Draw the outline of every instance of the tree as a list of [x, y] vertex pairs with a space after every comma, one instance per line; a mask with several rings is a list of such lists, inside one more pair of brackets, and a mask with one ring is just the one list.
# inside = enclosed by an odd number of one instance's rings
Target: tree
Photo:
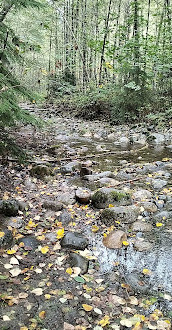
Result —
[[26, 88], [22, 86], [21, 82], [15, 77], [14, 70], [14, 66], [15, 62], [20, 62], [22, 58], [21, 54], [25, 46], [25, 42], [19, 39], [15, 34], [12, 28], [8, 26], [5, 21], [7, 14], [12, 10], [17, 10], [22, 7], [26, 8], [30, 6], [38, 8], [43, 5], [39, 2], [34, 0], [5, 0], [1, 2], [0, 9], [0, 136], [1, 140], [0, 145], [1, 152], [2, 152], [11, 146], [8, 143], [8, 138], [6, 128], [13, 125], [19, 121], [32, 122], [36, 121], [26, 112], [21, 110], [18, 104], [18, 96], [24, 96], [32, 99], [32, 93], [28, 92]]

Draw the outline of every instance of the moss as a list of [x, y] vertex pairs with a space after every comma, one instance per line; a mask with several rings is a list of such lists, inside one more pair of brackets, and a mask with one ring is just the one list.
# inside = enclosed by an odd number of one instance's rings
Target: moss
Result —
[[120, 202], [120, 201], [124, 199], [124, 200], [128, 200], [130, 199], [130, 195], [128, 193], [117, 191], [115, 191], [115, 190], [111, 192], [110, 195], [113, 200], [116, 201]]
[[100, 217], [102, 221], [105, 225], [109, 226], [113, 225], [115, 220], [117, 220], [112, 208], [108, 208], [110, 209], [104, 209], [101, 214]]
[[108, 200], [108, 195], [105, 193], [99, 190], [99, 191], [96, 192], [92, 197], [92, 201], [93, 205], [102, 204], [107, 202]]

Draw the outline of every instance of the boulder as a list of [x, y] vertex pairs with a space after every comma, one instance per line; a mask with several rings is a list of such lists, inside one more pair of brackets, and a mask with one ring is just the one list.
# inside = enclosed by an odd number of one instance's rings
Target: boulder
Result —
[[130, 195], [127, 193], [123, 191], [117, 190], [113, 188], [102, 188], [94, 193], [92, 197], [92, 202], [93, 206], [100, 209], [100, 208], [104, 208], [108, 207], [109, 204], [122, 205], [126, 205], [130, 204]]
[[114, 172], [108, 171], [104, 171], [106, 172], [97, 173], [99, 174], [86, 175], [84, 178], [89, 181], [92, 182], [92, 181], [96, 181], [102, 178], [109, 177], [109, 178], [113, 178], [115, 177], [113, 173]]
[[17, 216], [20, 209], [20, 204], [17, 200], [13, 199], [9, 200], [1, 200], [0, 203], [0, 213], [6, 216]]
[[139, 205], [143, 207], [145, 211], [152, 213], [156, 212], [158, 208], [157, 207], [155, 203], [151, 202], [147, 201], [149, 202], [141, 202]]
[[64, 248], [69, 248], [79, 250], [83, 250], [87, 247], [89, 242], [87, 238], [82, 235], [81, 233], [75, 232], [67, 232], [63, 238], [62, 238], [61, 242], [61, 246]]
[[74, 162], [70, 162], [66, 164], [61, 167], [61, 172], [64, 174], [72, 173], [74, 171], [79, 167], [79, 162], [77, 161], [72, 161]]
[[109, 226], [114, 225], [115, 221], [120, 221], [123, 223], [132, 223], [136, 221], [138, 216], [140, 212], [140, 208], [134, 205], [128, 205], [130, 206], [125, 206], [113, 207], [108, 209], [104, 209], [101, 213], [100, 216], [100, 220], [107, 226]]
[[61, 211], [63, 208], [63, 204], [59, 202], [51, 200], [47, 200], [43, 201], [43, 208], [52, 210], [56, 212]]
[[21, 243], [21, 242], [25, 244], [24, 245], [25, 249], [32, 250], [33, 250], [33, 251], [37, 249], [40, 244], [40, 242], [33, 236], [29, 235], [19, 239], [18, 242]]
[[135, 222], [134, 222], [131, 227], [132, 231], [141, 232], [148, 232], [152, 230], [153, 229], [152, 225], [146, 222], [139, 220]]
[[136, 191], [135, 191], [132, 196], [133, 199], [137, 201], [139, 201], [150, 200], [153, 196], [151, 192], [147, 190], [143, 189], [141, 189]]
[[168, 181], [167, 183], [167, 180], [155, 179], [152, 180], [152, 184], [154, 188], [155, 189], [160, 190], [167, 185]]
[[134, 246], [134, 248], [138, 251], [140, 252], [147, 251], [151, 250], [153, 246], [150, 242], [143, 240], [145, 239], [139, 238], [135, 241]]
[[68, 225], [71, 221], [72, 223], [73, 219], [71, 213], [70, 213], [66, 210], [62, 211], [62, 212], [59, 217], [59, 221], [62, 222], [63, 225]]
[[84, 204], [88, 204], [90, 201], [91, 197], [91, 193], [88, 189], [84, 188], [78, 188], [76, 191], [76, 199], [79, 203]]
[[80, 274], [84, 274], [87, 273], [88, 269], [89, 263], [88, 259], [85, 258], [76, 253], [70, 253], [69, 257], [67, 261], [70, 265], [70, 267], [79, 267], [81, 270]]
[[33, 166], [31, 170], [30, 171], [31, 176], [37, 177], [37, 178], [41, 179], [52, 174], [52, 169], [49, 167], [45, 165], [41, 164], [42, 165], [37, 165]]
[[114, 231], [110, 233], [110, 234], [103, 238], [103, 243], [105, 247], [112, 249], [118, 249], [122, 247], [122, 242], [127, 240], [127, 236], [125, 232], [121, 230], [116, 230], [118, 231]]
[[66, 205], [66, 206], [75, 204], [76, 200], [75, 196], [75, 192], [73, 190], [72, 192], [68, 192], [64, 193], [57, 197], [58, 202], [62, 203], [62, 204]]
[[1, 232], [5, 234], [1, 237], [0, 238], [0, 248], [5, 248], [10, 247], [13, 241], [13, 238], [12, 231], [7, 229], [0, 229], [0, 233]]

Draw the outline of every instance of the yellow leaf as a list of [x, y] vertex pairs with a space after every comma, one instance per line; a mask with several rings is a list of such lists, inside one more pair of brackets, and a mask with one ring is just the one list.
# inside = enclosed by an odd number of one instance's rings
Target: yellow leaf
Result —
[[92, 310], [94, 308], [91, 306], [86, 304], [82, 304], [83, 309], [88, 312]]
[[42, 254], [46, 254], [49, 250], [49, 247], [47, 246], [45, 246], [41, 248], [41, 250]]
[[46, 294], [44, 295], [45, 299], [49, 300], [51, 297], [51, 295], [50, 294]]
[[144, 275], [151, 275], [152, 274], [151, 270], [147, 269], [143, 269], [143, 271], [142, 271]]
[[46, 312], [45, 311], [41, 311], [39, 314], [40, 319], [44, 319], [45, 317]]
[[109, 208], [111, 208], [115, 206], [113, 204], [109, 204]]
[[99, 324], [103, 327], [104, 327], [109, 324], [111, 323], [109, 321], [110, 317], [106, 315], [105, 315], [103, 319], [98, 322], [98, 324]]
[[161, 223], [156, 223], [156, 227], [160, 227], [164, 225]]
[[10, 254], [15, 254], [16, 252], [16, 250], [12, 249], [10, 250], [9, 251], [8, 249], [7, 254], [12, 255]]
[[129, 244], [129, 242], [125, 241], [124, 241], [121, 243], [125, 246], [128, 246]]
[[5, 233], [4, 232], [0, 232], [0, 238], [4, 237]]
[[99, 227], [95, 225], [93, 225], [92, 228], [92, 232], [96, 233], [99, 229]]
[[37, 236], [37, 239], [41, 241], [45, 240], [45, 235], [41, 235]]
[[20, 327], [20, 330], [28, 330], [28, 328], [24, 326], [25, 327]]
[[73, 272], [72, 268], [67, 268], [66, 270], [66, 274], [67, 272], [70, 276]]
[[60, 229], [57, 231], [57, 238], [59, 239], [63, 238], [64, 234], [64, 228]]

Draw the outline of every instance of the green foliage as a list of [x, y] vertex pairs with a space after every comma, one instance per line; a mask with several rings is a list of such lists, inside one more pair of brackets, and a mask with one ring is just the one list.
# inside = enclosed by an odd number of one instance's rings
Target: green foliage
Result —
[[61, 97], [65, 95], [71, 95], [71, 94], [76, 92], [76, 78], [74, 74], [69, 71], [71, 70], [66, 69], [65, 71], [60, 74], [56, 74], [54, 73], [50, 75], [49, 80], [49, 95], [51, 99], [57, 97]]

